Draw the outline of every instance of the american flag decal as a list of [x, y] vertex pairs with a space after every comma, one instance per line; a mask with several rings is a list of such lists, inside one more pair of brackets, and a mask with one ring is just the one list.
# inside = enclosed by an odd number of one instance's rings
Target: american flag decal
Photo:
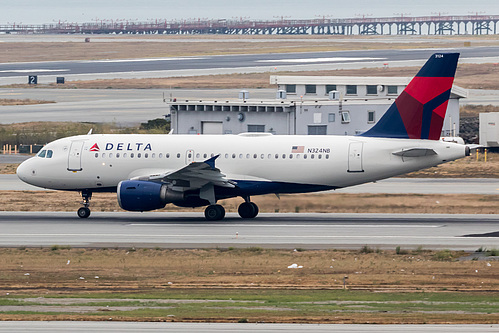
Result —
[[291, 154], [292, 153], [304, 153], [304, 146], [292, 146]]

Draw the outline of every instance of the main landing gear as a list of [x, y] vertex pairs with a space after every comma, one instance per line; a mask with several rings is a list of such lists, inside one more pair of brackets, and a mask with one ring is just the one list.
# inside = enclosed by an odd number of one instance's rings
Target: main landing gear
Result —
[[[238, 207], [238, 212], [241, 218], [245, 219], [249, 219], [254, 218], [258, 215], [259, 211], [258, 207], [255, 203], [251, 202], [249, 197], [244, 197], [245, 201]], [[205, 212], [205, 218], [209, 221], [213, 221], [222, 220], [225, 215], [225, 210], [223, 206], [216, 204], [214, 205], [210, 205], [206, 207]]]
[[78, 217], [83, 218], [87, 218], [89, 217], [91, 212], [89, 208], [88, 208], [90, 204], [90, 200], [92, 196], [92, 192], [87, 190], [82, 190], [81, 193], [83, 201], [82, 203], [84, 207], [80, 207], [77, 212]]

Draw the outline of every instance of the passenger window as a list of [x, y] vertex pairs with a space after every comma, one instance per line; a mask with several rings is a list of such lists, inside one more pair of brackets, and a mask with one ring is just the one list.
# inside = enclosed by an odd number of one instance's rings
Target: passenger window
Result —
[[318, 156], [318, 159], [322, 159], [322, 155], [320, 153]]
[[327, 159], [329, 159], [329, 154], [326, 154], [325, 157]]
[[101, 157], [102, 155], [102, 158], [105, 158], [105, 153], [102, 153]]
[[120, 153], [116, 153], [116, 158], [119, 158], [120, 157]]
[[264, 159], [264, 154], [261, 154], [260, 158], [261, 156], [261, 159]]
[[205, 158], [207, 158], [207, 154], [205, 152], [203, 155], [203, 158], [207, 159]]
[[283, 154], [282, 157], [284, 160], [286, 158], [286, 154]]
[[113, 154], [111, 153], [109, 153], [109, 158], [112, 158], [113, 156]]
[[233, 160], [235, 157], [236, 159], [236, 154], [234, 152], [232, 155]]
[[227, 158], [228, 160], [229, 155], [227, 152], [225, 155], [226, 160]]
[[148, 158], [148, 153], [145, 153], [144, 156], [146, 158]]
[[243, 154], [239, 154], [239, 159], [242, 159], [243, 158]]
[[127, 157], [127, 153], [123, 153], [123, 158], [126, 158]]
[[170, 156], [169, 152], [168, 154], [167, 152], [165, 155], [166, 158], [169, 158]]
[[141, 153], [138, 153], [137, 156], [137, 158], [141, 158]]
[[257, 154], [254, 154], [253, 157], [255, 160], [257, 158]]
[[163, 153], [159, 153], [158, 157], [161, 158], [163, 157]]
[[268, 154], [268, 159], [271, 159], [272, 155], [271, 157], [271, 154]]
[[151, 157], [154, 158], [155, 158], [155, 153], [152, 153]]
[[177, 158], [180, 158], [181, 156], [181, 154], [179, 153], [177, 153]]
[[311, 154], [311, 159], [314, 159], [314, 154]]
[[130, 158], [134, 158], [134, 153], [131, 153], [130, 156]]
[[46, 154], [46, 150], [42, 150], [38, 155], [38, 157], [45, 158]]
[[293, 158], [293, 154], [290, 154], [289, 157], [291, 160]]
[[306, 159], [307, 159], [307, 154], [304, 154], [303, 158]]
[[250, 158], [250, 154], [246, 154], [246, 158], [249, 159]]
[[95, 154], [95, 158], [98, 158], [98, 155], [100, 154], [96, 153]]
[[278, 159], [279, 157], [279, 155], [277, 154], [275, 154], [275, 159]]

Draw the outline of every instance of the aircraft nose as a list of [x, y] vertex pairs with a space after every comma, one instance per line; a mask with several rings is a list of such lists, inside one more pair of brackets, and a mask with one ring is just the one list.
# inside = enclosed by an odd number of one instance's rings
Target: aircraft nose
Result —
[[31, 177], [36, 175], [36, 171], [32, 166], [30, 160], [26, 160], [19, 165], [16, 171], [18, 178], [27, 183], [31, 183], [29, 181]]

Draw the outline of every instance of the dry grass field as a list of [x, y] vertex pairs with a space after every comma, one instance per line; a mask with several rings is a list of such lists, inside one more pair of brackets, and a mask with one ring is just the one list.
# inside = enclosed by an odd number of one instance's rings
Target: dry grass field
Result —
[[247, 36], [202, 35], [190, 36], [128, 36], [93, 36], [90, 43], [84, 43], [86, 36], [81, 36], [81, 42], [67, 41], [54, 41], [24, 42], [13, 40], [3, 40], [0, 52], [0, 62], [52, 61], [65, 60], [129, 59], [134, 58], [153, 58], [187, 56], [197, 56], [227, 54], [307, 52], [335, 51], [340, 50], [393, 49], [439, 47], [463, 47], [465, 42], [471, 42], [473, 46], [482, 46], [497, 45], [499, 39], [495, 36], [447, 36], [443, 37], [433, 36], [429, 38], [417, 36], [406, 36], [402, 37], [392, 36]]
[[[0, 250], [0, 320], [95, 320], [249, 322], [348, 323], [498, 323], [499, 265], [494, 260], [457, 260], [464, 253], [447, 251], [432, 252], [421, 249], [413, 251], [377, 251], [365, 247], [356, 251], [323, 250], [319, 251], [287, 250], [267, 250], [259, 248], [214, 250], [106, 249], [72, 249], [55, 245], [45, 249], [21, 248]], [[295, 269], [287, 268], [294, 263], [304, 267]]]
[[[279, 199], [273, 195], [256, 196], [251, 199], [259, 206], [261, 212], [274, 213], [296, 212], [305, 213], [309, 212], [324, 213], [397, 213], [404, 214], [417, 213], [440, 214], [499, 214], [499, 197], [495, 195], [447, 194], [357, 194], [335, 193], [320, 193], [318, 194], [282, 195]], [[80, 206], [81, 198], [77, 192], [49, 191], [0, 191], [0, 211], [76, 211]], [[104, 212], [122, 211], [117, 202], [116, 193], [95, 193], [92, 198], [91, 205], [91, 210]], [[237, 212], [238, 205], [243, 201], [239, 198], [218, 201], [229, 212]], [[193, 211], [200, 212], [204, 211], [204, 207], [198, 208], [180, 208], [170, 204], [158, 212], [179, 211], [188, 212]]]

